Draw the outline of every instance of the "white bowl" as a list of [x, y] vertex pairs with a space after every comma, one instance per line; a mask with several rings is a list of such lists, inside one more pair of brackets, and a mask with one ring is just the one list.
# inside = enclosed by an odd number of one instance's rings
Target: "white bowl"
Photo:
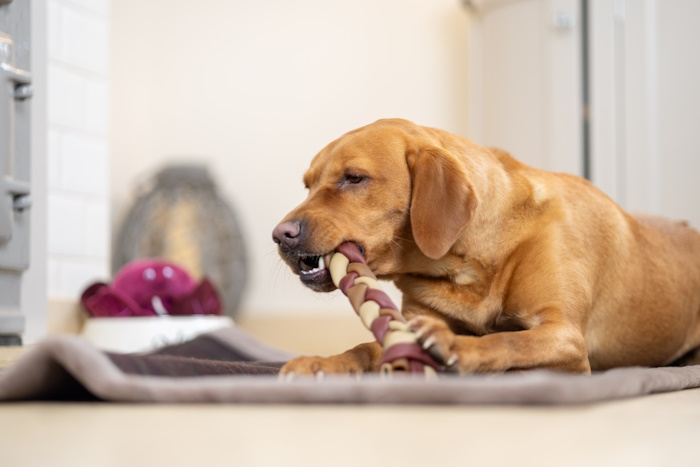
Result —
[[128, 317], [118, 317], [90, 318], [86, 321], [81, 334], [89, 341], [102, 350], [125, 353], [130, 352], [144, 352], [153, 350], [163, 346], [183, 343], [201, 334], [234, 325], [233, 321], [229, 316], [207, 315], [195, 315], [191, 316]]

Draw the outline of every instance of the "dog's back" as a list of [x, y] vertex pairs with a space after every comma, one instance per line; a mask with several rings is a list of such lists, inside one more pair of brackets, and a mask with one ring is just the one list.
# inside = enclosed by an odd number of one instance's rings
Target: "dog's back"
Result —
[[[590, 183], [580, 178], [567, 175], [546, 173], [549, 187], [562, 187], [561, 202], [569, 205], [574, 216], [569, 219], [571, 235], [581, 235], [578, 244], [588, 251], [582, 261], [597, 261], [596, 267], [583, 269], [590, 273], [587, 278], [591, 282], [592, 304], [586, 327], [585, 334], [591, 368], [596, 370], [629, 365], [657, 366], [669, 364], [700, 345], [700, 234], [686, 223], [649, 215], [632, 215], [627, 213]], [[561, 183], [551, 182], [554, 178], [559, 179]]]

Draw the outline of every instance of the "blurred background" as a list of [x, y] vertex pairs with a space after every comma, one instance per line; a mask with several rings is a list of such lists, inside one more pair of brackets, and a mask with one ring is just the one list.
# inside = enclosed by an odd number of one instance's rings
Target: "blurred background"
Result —
[[31, 54], [16, 50], [15, 65], [32, 69], [34, 90], [31, 119], [32, 165], [31, 254], [30, 266], [22, 281], [22, 325], [26, 342], [36, 341], [50, 329], [64, 329], [80, 293], [88, 283], [111, 278], [120, 233], [143, 189], [168, 164], [204, 164], [221, 197], [233, 210], [245, 250], [246, 279], [235, 317], [242, 322], [257, 317], [280, 323], [297, 316], [353, 316], [346, 299], [338, 294], [316, 294], [304, 288], [278, 258], [270, 233], [277, 222], [306, 196], [300, 178], [314, 155], [329, 142], [349, 130], [386, 117], [399, 117], [464, 135], [481, 144], [502, 147], [521, 160], [541, 168], [586, 176], [625, 208], [688, 220], [700, 228], [700, 143], [695, 133], [700, 116], [700, 31], [695, 24], [700, 15], [700, 2], [693, 0], [357, 0], [350, 2], [319, 0], [280, 1], [183, 0], [37, 0], [22, 14], [23, 0], [15, 0], [6, 7], [31, 19]]

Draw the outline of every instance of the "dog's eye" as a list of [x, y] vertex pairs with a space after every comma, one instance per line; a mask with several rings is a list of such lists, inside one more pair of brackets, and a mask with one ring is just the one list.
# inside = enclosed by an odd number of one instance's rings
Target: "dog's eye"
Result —
[[365, 178], [365, 177], [360, 175], [354, 174], [346, 174], [344, 177], [344, 181], [345, 183], [354, 184], [358, 184], [362, 182]]

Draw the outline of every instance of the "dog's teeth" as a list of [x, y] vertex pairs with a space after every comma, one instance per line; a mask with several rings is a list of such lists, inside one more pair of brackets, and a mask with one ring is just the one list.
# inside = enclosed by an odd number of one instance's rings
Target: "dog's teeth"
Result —
[[305, 269], [307, 270], [302, 269], [299, 274], [306, 275], [310, 275], [326, 269], [326, 265], [329, 261], [325, 260], [323, 256], [318, 256], [317, 266], [311, 269]]

